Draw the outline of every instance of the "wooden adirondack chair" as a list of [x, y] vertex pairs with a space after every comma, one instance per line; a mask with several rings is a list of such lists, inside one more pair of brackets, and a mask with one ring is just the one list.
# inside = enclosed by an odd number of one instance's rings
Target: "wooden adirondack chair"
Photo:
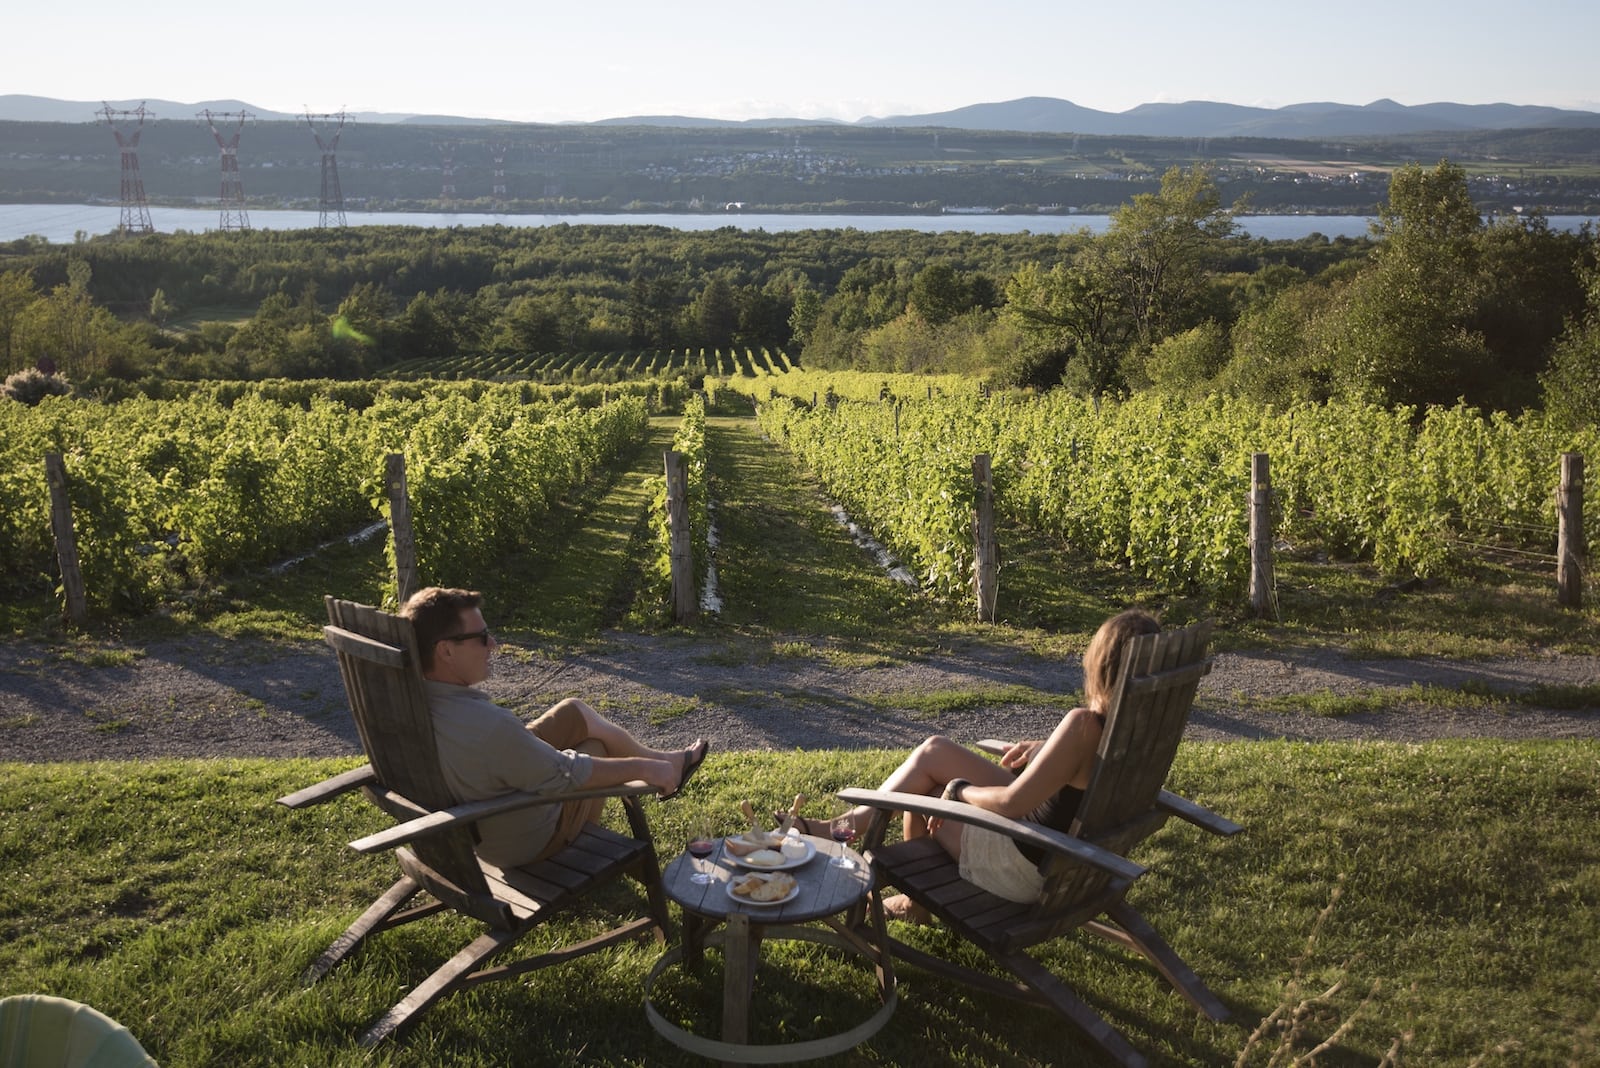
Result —
[[[1124, 898], [1130, 886], [1146, 869], [1127, 859], [1127, 853], [1175, 815], [1214, 833], [1230, 836], [1243, 828], [1163, 789], [1200, 678], [1211, 669], [1206, 650], [1212, 624], [1207, 622], [1132, 639], [1112, 696], [1095, 768], [1070, 835], [1015, 821], [967, 805], [925, 796], [850, 788], [837, 795], [846, 802], [877, 808], [861, 847], [874, 866], [879, 886], [894, 885], [1015, 976], [1015, 984], [968, 968], [890, 938], [894, 957], [987, 990], [1039, 1003], [1069, 1018], [1123, 1066], [1145, 1065], [1145, 1059], [1106, 1021], [1026, 951], [1082, 927], [1142, 954], [1201, 1012], [1213, 1020], [1225, 1019], [1229, 1012], [1155, 930]], [[986, 827], [1047, 850], [1044, 886], [1037, 901], [1023, 905], [996, 897], [961, 879], [957, 864], [931, 837], [884, 845], [890, 813], [907, 810]], [[984, 740], [977, 747], [998, 754], [1005, 742]]]
[[[326, 638], [336, 651], [347, 694], [369, 764], [277, 800], [292, 809], [318, 804], [356, 788], [398, 823], [349, 845], [361, 853], [393, 851], [403, 874], [305, 972], [302, 983], [311, 985], [351, 955], [368, 936], [449, 909], [484, 922], [488, 930], [412, 990], [363, 1034], [362, 1045], [371, 1047], [404, 1026], [441, 996], [477, 983], [516, 976], [649, 933], [664, 942], [670, 925], [655, 849], [639, 797], [656, 792], [644, 782], [539, 795], [516, 793], [485, 801], [455, 804], [440, 769], [413, 630], [410, 621], [374, 608], [329, 597]], [[572, 843], [543, 861], [505, 870], [479, 860], [474, 853], [474, 821], [521, 807], [603, 796], [621, 798], [632, 837], [589, 823]], [[588, 940], [492, 968], [484, 964], [537, 926], [601, 886], [625, 875], [640, 881], [647, 895], [647, 912]], [[406, 906], [423, 891], [433, 899]]]

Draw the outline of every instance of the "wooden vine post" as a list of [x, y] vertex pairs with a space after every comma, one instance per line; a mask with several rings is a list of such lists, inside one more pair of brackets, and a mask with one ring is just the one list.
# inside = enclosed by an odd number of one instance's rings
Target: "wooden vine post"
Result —
[[406, 483], [405, 462], [403, 454], [391, 453], [386, 456], [385, 486], [390, 508], [390, 528], [393, 541], [399, 602], [403, 605], [419, 587], [414, 536]]
[[991, 457], [987, 454], [979, 454], [974, 459], [972, 467], [976, 491], [976, 503], [974, 519], [974, 538], [975, 550], [974, 581], [978, 619], [984, 622], [993, 622], [996, 617], [998, 593], [998, 550], [994, 526], [992, 467]]
[[672, 614], [675, 622], [684, 623], [691, 621], [697, 616], [698, 608], [688, 503], [688, 479], [686, 458], [679, 452], [668, 450], [664, 454], [667, 489], [667, 510]]
[[1581, 607], [1584, 569], [1586, 564], [1586, 549], [1583, 525], [1583, 456], [1578, 453], [1562, 453], [1560, 460], [1560, 480], [1557, 499], [1558, 513], [1557, 583], [1559, 603], [1564, 606]]
[[51, 500], [51, 523], [61, 575], [68, 619], [73, 623], [82, 623], [87, 615], [86, 595], [79, 564], [66, 472], [62, 455], [58, 453], [46, 453], [45, 458], [46, 472]]
[[1271, 517], [1270, 510], [1271, 490], [1269, 456], [1265, 453], [1253, 453], [1251, 460], [1251, 487], [1249, 501], [1250, 578], [1249, 583], [1249, 598], [1251, 609], [1258, 618], [1268, 616], [1272, 611], [1273, 570]]

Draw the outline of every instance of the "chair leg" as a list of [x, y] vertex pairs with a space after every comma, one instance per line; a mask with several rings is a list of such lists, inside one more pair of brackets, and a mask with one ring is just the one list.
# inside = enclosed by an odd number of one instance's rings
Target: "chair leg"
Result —
[[1146, 1068], [1148, 1062], [1118, 1031], [1053, 974], [1025, 953], [1009, 953], [999, 956], [997, 960], [1093, 1040], [1120, 1065], [1126, 1068]]
[[405, 905], [420, 889], [420, 884], [408, 876], [403, 876], [383, 895], [374, 902], [304, 973], [301, 980], [302, 986], [310, 986], [324, 976], [354, 952], [369, 934], [387, 927], [389, 919]]
[[652, 851], [645, 857], [637, 877], [643, 885], [647, 896], [648, 914], [656, 925], [655, 940], [659, 945], [663, 945], [671, 938], [673, 930], [670, 912], [661, 877], [661, 870]]
[[385, 1013], [360, 1039], [360, 1046], [367, 1048], [375, 1046], [400, 1029], [439, 998], [451, 992], [483, 962], [519, 939], [523, 933], [522, 929], [490, 930], [454, 956]]
[[1118, 925], [1116, 929], [1097, 922], [1086, 924], [1085, 928], [1137, 951], [1150, 960], [1174, 988], [1200, 1012], [1213, 1021], [1224, 1021], [1231, 1013], [1142, 915], [1123, 901], [1106, 909], [1106, 915]]
[[[657, 925], [656, 939], [659, 944], [665, 944], [672, 935], [670, 912], [661, 878], [661, 868], [652, 845], [641, 862], [637, 876], [646, 891], [648, 903], [648, 912]], [[652, 842], [648, 821], [638, 797], [628, 796], [620, 800], [633, 837], [641, 841]]]

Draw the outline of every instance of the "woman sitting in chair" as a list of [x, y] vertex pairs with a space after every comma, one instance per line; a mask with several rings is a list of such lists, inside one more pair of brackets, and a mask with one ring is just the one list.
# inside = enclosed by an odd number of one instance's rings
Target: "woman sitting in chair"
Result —
[[[1084, 654], [1085, 706], [1070, 710], [1047, 739], [1014, 742], [996, 764], [981, 754], [944, 736], [929, 736], [882, 783], [881, 790], [943, 796], [1008, 817], [1066, 832], [1070, 827], [1089, 781], [1105, 722], [1106, 709], [1121, 666], [1122, 652], [1129, 638], [1160, 632], [1160, 624], [1146, 612], [1131, 610], [1115, 615], [1100, 627]], [[908, 839], [931, 834], [958, 862], [962, 878], [997, 896], [1023, 903], [1034, 901], [1042, 888], [1041, 853], [993, 830], [904, 813], [904, 836]], [[884, 900], [886, 916], [928, 923], [928, 914], [903, 894]], [[866, 828], [873, 810], [863, 806], [851, 811], [858, 833]], [[827, 827], [808, 820], [806, 831], [826, 836]]]

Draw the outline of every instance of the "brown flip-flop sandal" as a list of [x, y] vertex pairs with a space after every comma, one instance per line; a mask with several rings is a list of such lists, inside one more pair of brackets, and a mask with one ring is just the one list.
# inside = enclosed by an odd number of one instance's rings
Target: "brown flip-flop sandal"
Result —
[[702, 738], [697, 740], [695, 744], [684, 751], [684, 762], [682, 772], [678, 783], [674, 789], [661, 795], [661, 800], [671, 799], [679, 794], [704, 761], [709, 751], [709, 741]]

